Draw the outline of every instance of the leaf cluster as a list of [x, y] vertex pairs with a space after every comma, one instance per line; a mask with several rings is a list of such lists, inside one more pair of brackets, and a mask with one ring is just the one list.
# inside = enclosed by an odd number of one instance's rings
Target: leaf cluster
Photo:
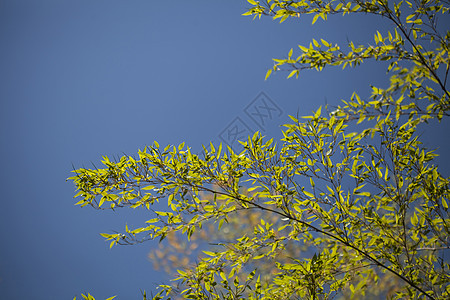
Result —
[[[184, 145], [162, 147], [156, 142], [138, 153], [136, 157], [126, 156], [114, 161], [104, 157], [100, 168], [78, 168], [70, 179], [75, 183], [80, 205], [113, 210], [125, 207], [148, 210], [151, 217], [143, 227], [129, 229], [127, 225], [123, 233], [101, 233], [112, 245], [138, 243], [150, 239], [163, 240], [176, 234], [185, 236], [188, 242], [198, 240], [196, 234], [214, 226], [222, 240], [212, 242], [211, 248], [204, 250], [195, 265], [185, 265], [176, 272], [175, 285], [161, 285], [153, 300], [180, 296], [191, 299], [331, 299], [337, 297], [355, 297], [384, 296], [396, 299], [411, 298], [446, 299], [450, 297], [450, 267], [446, 255], [450, 249], [450, 216], [449, 207], [450, 179], [443, 176], [434, 163], [435, 152], [422, 146], [417, 129], [433, 119], [440, 120], [449, 115], [449, 92], [446, 87], [449, 67], [449, 31], [441, 32], [438, 15], [448, 16], [448, 2], [431, 0], [415, 1], [248, 1], [252, 6], [245, 14], [259, 17], [268, 15], [282, 22], [288, 18], [311, 14], [315, 23], [319, 17], [325, 21], [328, 15], [361, 13], [377, 15], [390, 21], [394, 29], [384, 34], [376, 31], [373, 44], [355, 46], [351, 41], [345, 49], [324, 40], [311, 42], [309, 46], [299, 46], [300, 54], [296, 57], [291, 49], [286, 59], [275, 59], [274, 67], [268, 71], [266, 78], [284, 67], [290, 69], [289, 78], [307, 69], [321, 70], [326, 66], [354, 67], [369, 59], [387, 62], [391, 83], [385, 88], [372, 87], [372, 94], [365, 99], [356, 93], [332, 111], [320, 108], [308, 117], [291, 117], [292, 122], [285, 125], [282, 140], [275, 142], [256, 133], [241, 143], [244, 149], [240, 154], [230, 148], [211, 144], [200, 156]], [[224, 240], [226, 229], [237, 220], [247, 218], [255, 211], [259, 213], [256, 221], [243, 221], [247, 227]], [[387, 290], [376, 293], [370, 286], [382, 282]], [[263, 270], [262, 265], [270, 265], [270, 277]], [[395, 282], [396, 286], [389, 291], [387, 281]], [[291, 252], [296, 246], [305, 251]]]

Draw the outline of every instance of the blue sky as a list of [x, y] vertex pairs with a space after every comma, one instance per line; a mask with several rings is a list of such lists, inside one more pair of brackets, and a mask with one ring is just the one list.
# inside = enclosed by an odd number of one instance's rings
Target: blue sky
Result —
[[[322, 38], [330, 42], [345, 42], [348, 38], [360, 43], [371, 41], [376, 28], [387, 29], [382, 21], [369, 16], [343, 18], [335, 16], [326, 23], [320, 21], [311, 27], [311, 19], [294, 20], [279, 24], [267, 18], [256, 21], [242, 15], [248, 6], [245, 1], [180, 1], [40, 0], [2, 0], [0, 4], [0, 94], [1, 170], [2, 206], [0, 212], [2, 240], [0, 248], [0, 299], [70, 299], [83, 292], [90, 292], [99, 299], [115, 295], [120, 299], [140, 299], [140, 289], [151, 291], [168, 276], [154, 271], [146, 256], [155, 243], [109, 249], [108, 243], [97, 233], [123, 229], [126, 223], [138, 226], [148, 215], [143, 211], [102, 212], [74, 206], [74, 186], [66, 180], [73, 166], [80, 167], [99, 162], [102, 155], [119, 156], [123, 153], [132, 155], [156, 139], [160, 145], [186, 143], [199, 151], [201, 143], [220, 142], [220, 134], [229, 129], [236, 117], [251, 130], [263, 130], [266, 136], [280, 137], [280, 124], [288, 122], [288, 114], [307, 114], [326, 103], [337, 104], [356, 90], [368, 96], [370, 83], [382, 86], [387, 82], [384, 66], [370, 63], [353, 70], [328, 69], [323, 72], [308, 72], [301, 74], [300, 79], [286, 79], [287, 73], [275, 74], [265, 82], [265, 73], [272, 65], [272, 58], [282, 58], [298, 44], [308, 44], [313, 37]], [[262, 91], [280, 110], [262, 127], [246, 114], [245, 108], [258, 100]], [[429, 142], [443, 136], [446, 125], [441, 125], [425, 135]], [[442, 145], [438, 152], [446, 153], [449, 145]]]

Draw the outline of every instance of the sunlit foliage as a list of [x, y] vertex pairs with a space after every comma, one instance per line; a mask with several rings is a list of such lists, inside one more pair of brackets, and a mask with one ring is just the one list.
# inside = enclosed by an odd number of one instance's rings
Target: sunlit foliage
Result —
[[[282, 139], [276, 143], [257, 133], [241, 143], [245, 150], [239, 153], [219, 145], [213, 145], [200, 156], [184, 145], [162, 147], [156, 142], [138, 153], [137, 157], [125, 156], [115, 162], [104, 157], [101, 169], [75, 169], [73, 179], [78, 191], [79, 205], [113, 209], [126, 207], [147, 209], [152, 216], [144, 226], [115, 234], [102, 233], [113, 245], [139, 242], [150, 239], [163, 240], [175, 233], [184, 234], [187, 241], [213, 224], [215, 230], [220, 233], [237, 219], [247, 218], [254, 211], [259, 211], [258, 220], [243, 222], [251, 227], [228, 239], [219, 234], [193, 265], [180, 266], [175, 284], [161, 285], [153, 298], [158, 299], [181, 296], [192, 299], [330, 299], [338, 297], [391, 297], [395, 299], [450, 299], [448, 255], [450, 251], [449, 178], [443, 177], [433, 161], [437, 154], [422, 146], [417, 129], [434, 119], [441, 120], [449, 115], [449, 92], [447, 88], [449, 61], [450, 32], [440, 23], [449, 17], [449, 1], [259, 1], [247, 0], [252, 7], [244, 14], [256, 17], [268, 16], [281, 21], [311, 13], [313, 23], [334, 14], [371, 14], [390, 21], [392, 28], [386, 32], [376, 32], [367, 45], [338, 45], [320, 38], [289, 52], [286, 58], [274, 60], [274, 67], [267, 72], [267, 77], [280, 70], [289, 70], [288, 77], [297, 76], [306, 69], [322, 70], [326, 66], [354, 67], [369, 59], [388, 63], [389, 87], [372, 87], [370, 96], [365, 98], [356, 93], [331, 111], [320, 108], [309, 117], [291, 117], [292, 122], [285, 125]], [[289, 255], [292, 246], [307, 247], [294, 256]], [[385, 289], [375, 296], [373, 286], [382, 282]], [[258, 260], [270, 263], [270, 272], [264, 272]], [[394, 288], [387, 281], [396, 283]]]

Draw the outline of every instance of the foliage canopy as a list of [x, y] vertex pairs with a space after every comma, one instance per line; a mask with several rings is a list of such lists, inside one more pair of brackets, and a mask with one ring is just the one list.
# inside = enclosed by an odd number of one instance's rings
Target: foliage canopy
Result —
[[[399, 284], [391, 291], [381, 291], [383, 296], [395, 298], [450, 299], [448, 252], [450, 248], [449, 182], [432, 162], [436, 154], [422, 145], [416, 129], [434, 119], [440, 120], [449, 116], [450, 94], [447, 88], [449, 61], [450, 32], [440, 22], [449, 16], [449, 2], [433, 0], [402, 1], [372, 0], [367, 1], [275, 0], [260, 1], [248, 0], [252, 7], [244, 14], [256, 17], [270, 16], [281, 21], [311, 14], [313, 23], [334, 14], [370, 14], [389, 20], [393, 28], [387, 32], [375, 32], [374, 41], [363, 46], [350, 42], [345, 47], [320, 39], [291, 50], [285, 59], [274, 59], [274, 67], [267, 72], [266, 78], [276, 71], [289, 69], [288, 77], [299, 76], [301, 71], [309, 69], [321, 70], [327, 66], [355, 67], [369, 59], [388, 63], [389, 87], [372, 87], [371, 95], [365, 99], [356, 93], [331, 112], [319, 108], [313, 115], [300, 118], [291, 116], [292, 124], [286, 124], [281, 141], [276, 143], [257, 133], [241, 143], [245, 150], [236, 154], [231, 148], [213, 144], [199, 156], [184, 145], [161, 147], [157, 142], [138, 153], [137, 157], [125, 156], [114, 162], [104, 156], [102, 169], [78, 168], [72, 178], [81, 199], [77, 204], [102, 209], [115, 209], [126, 207], [147, 209], [153, 215], [143, 227], [132, 229], [126, 227], [123, 233], [101, 235], [111, 241], [111, 245], [141, 242], [150, 239], [163, 239], [176, 231], [190, 238], [205, 226], [213, 224], [219, 233], [236, 219], [248, 217], [253, 211], [259, 211], [258, 218], [248, 230], [239, 231], [242, 235], [216, 244], [207, 249], [194, 267], [178, 270], [177, 285], [162, 285], [153, 299], [181, 296], [193, 299], [328, 299], [344, 295], [363, 297], [373, 292], [370, 287], [388, 277]], [[269, 274], [260, 269], [267, 263], [272, 265]], [[167, 203], [167, 209], [161, 209], [159, 202]], [[301, 249], [293, 257], [291, 249]]]

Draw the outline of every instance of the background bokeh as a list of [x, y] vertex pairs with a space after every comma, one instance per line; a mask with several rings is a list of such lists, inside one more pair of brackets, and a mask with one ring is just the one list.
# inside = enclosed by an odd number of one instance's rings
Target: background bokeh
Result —
[[[99, 163], [102, 155], [115, 156], [132, 155], [157, 139], [160, 145], [185, 143], [197, 150], [210, 141], [221, 142], [220, 134], [229, 128], [236, 116], [252, 130], [261, 130], [268, 137], [280, 137], [280, 125], [289, 121], [288, 115], [305, 115], [325, 104], [336, 105], [355, 90], [363, 96], [369, 95], [369, 84], [384, 86], [387, 82], [384, 65], [370, 62], [355, 69], [327, 69], [322, 72], [311, 71], [300, 74], [300, 78], [286, 80], [287, 73], [277, 73], [265, 81], [264, 77], [274, 58], [285, 58], [289, 50], [299, 44], [308, 44], [313, 37], [340, 43], [352, 40], [356, 43], [372, 42], [377, 28], [382, 33], [387, 27], [383, 20], [365, 15], [332, 18], [327, 22], [319, 21], [312, 27], [310, 18], [289, 20], [281, 24], [266, 17], [260, 20], [242, 16], [249, 6], [246, 1], [204, 0], [192, 1], [30, 0], [1, 0], [0, 5], [0, 185], [1, 189], [0, 224], [0, 299], [68, 299], [87, 291], [99, 299], [117, 295], [117, 299], [140, 299], [142, 290], [153, 291], [156, 285], [170, 279], [167, 275], [153, 270], [147, 254], [156, 243], [150, 242], [135, 246], [120, 246], [109, 249], [109, 245], [99, 234], [141, 224], [148, 217], [147, 212], [139, 210], [98, 211], [74, 206], [74, 186], [66, 181], [73, 167], [87, 167]], [[260, 128], [243, 110], [263, 91], [282, 111]], [[438, 153], [448, 154], [448, 121], [422, 133], [425, 141], [432, 146], [439, 146]], [[448, 161], [444, 155], [439, 161], [448, 174]]]

